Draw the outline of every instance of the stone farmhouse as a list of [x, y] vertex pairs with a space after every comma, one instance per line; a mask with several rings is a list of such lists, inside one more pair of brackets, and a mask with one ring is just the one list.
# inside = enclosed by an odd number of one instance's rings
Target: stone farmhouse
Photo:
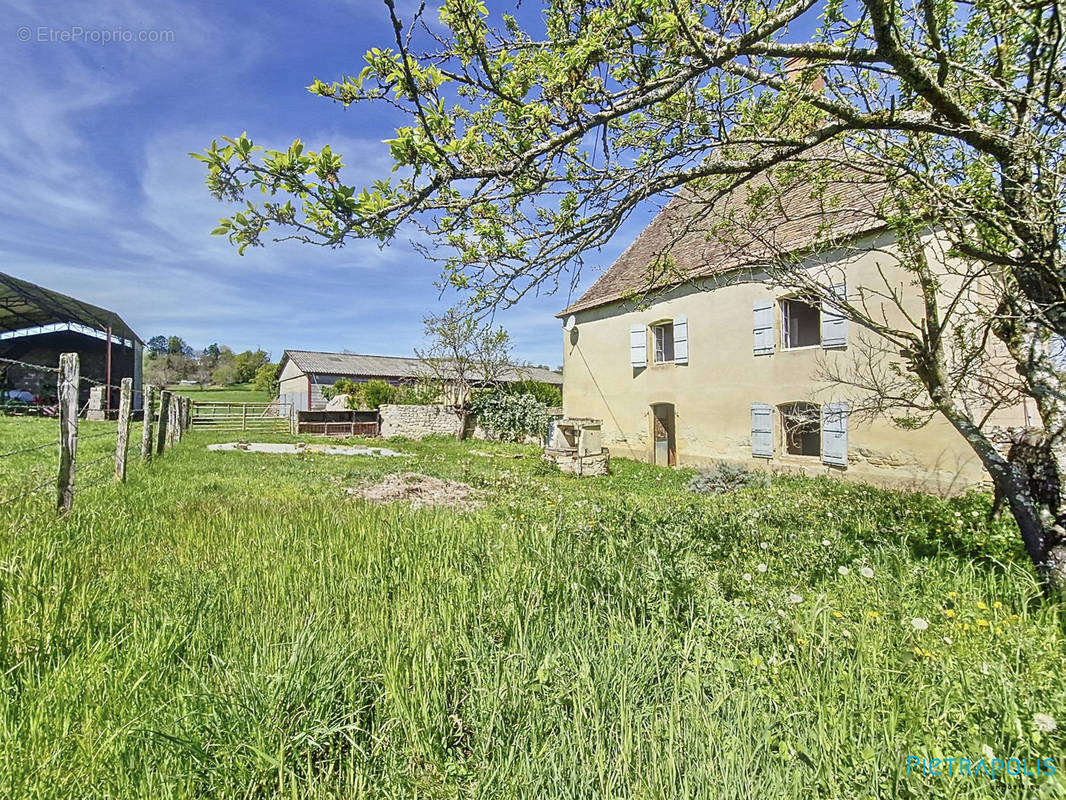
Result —
[[[873, 193], [860, 182], [838, 187], [832, 207], [799, 189], [753, 219], [737, 211], [751, 208], [738, 190], [708, 209], [685, 192], [673, 197], [621, 256], [579, 299], [557, 315], [564, 320], [564, 414], [602, 419], [603, 442], [613, 454], [666, 465], [700, 465], [718, 461], [740, 462], [768, 470], [833, 475], [885, 485], [954, 492], [982, 483], [986, 475], [967, 442], [939, 416], [917, 430], [903, 430], [887, 418], [854, 418], [847, 387], [823, 377], [867, 357], [868, 349], [856, 346], [868, 331], [850, 323], [837, 311], [774, 286], [757, 264], [761, 253], [791, 253], [802, 268], [817, 271], [819, 285], [851, 299], [861, 287], [896, 281], [907, 302], [919, 297], [891, 257], [895, 241], [872, 211]], [[1035, 408], [1016, 405], [995, 411], [996, 425], [1028, 425]], [[822, 246], [828, 230], [833, 246]]]

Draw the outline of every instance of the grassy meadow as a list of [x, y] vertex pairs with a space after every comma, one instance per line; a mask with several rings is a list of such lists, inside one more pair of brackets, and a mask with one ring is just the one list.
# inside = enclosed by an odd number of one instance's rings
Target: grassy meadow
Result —
[[[0, 509], [0, 798], [707, 798], [1066, 797], [1066, 635], [1061, 607], [1043, 602], [1007, 521], [988, 524], [986, 495], [947, 500], [819, 479], [776, 478], [770, 487], [714, 497], [688, 493], [689, 473], [616, 459], [611, 477], [578, 479], [553, 472], [530, 447], [446, 440], [388, 442], [410, 459], [208, 452], [209, 434], [195, 433], [149, 467], [133, 461], [126, 486], [104, 483], [79, 494], [72, 515], [56, 520], [51, 490]], [[353, 499], [344, 492], [401, 470], [465, 482], [479, 490], [484, 503], [474, 509], [412, 508]], [[997, 758], [1054, 758], [1055, 776], [909, 775], [907, 757], [981, 759], [983, 752]], [[52, 473], [56, 454], [49, 450], [0, 459], [0, 501]], [[54, 438], [55, 421], [0, 418], [0, 453]], [[112, 440], [102, 436], [82, 444], [86, 460], [94, 443], [105, 456]], [[109, 424], [83, 425], [84, 436]]]
[[269, 402], [275, 398], [268, 392], [257, 390], [249, 383], [224, 386], [210, 386], [203, 388], [196, 386], [169, 386], [169, 390], [176, 394], [188, 397], [200, 402], [232, 402], [265, 403]]

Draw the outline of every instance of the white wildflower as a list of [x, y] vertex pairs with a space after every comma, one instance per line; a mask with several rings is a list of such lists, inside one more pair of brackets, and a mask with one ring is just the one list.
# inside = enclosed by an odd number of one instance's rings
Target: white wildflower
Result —
[[981, 752], [985, 759], [990, 760], [994, 760], [994, 754], [990, 746], [986, 744], [981, 746]]
[[942, 638], [945, 644], [950, 645], [954, 642], [953, 641], [951, 637], [946, 636]]
[[1043, 713], [1036, 713], [1033, 718], [1033, 722], [1040, 731], [1046, 733], [1050, 733], [1057, 729], [1057, 725], [1056, 720], [1050, 715]]
[[743, 580], [748, 582], [752, 581], [753, 577], [750, 573], [745, 573], [741, 576]]
[[825, 547], [829, 547], [831, 543], [829, 539], [823, 539], [821, 544]]
[[845, 576], [849, 574], [849, 570], [847, 566], [843, 566], [838, 567], [838, 572], [841, 576]]
[[865, 578], [874, 578], [874, 572], [872, 568], [868, 567], [864, 567], [860, 569], [860, 574]]
[[789, 598], [790, 602], [794, 604], [799, 604], [803, 602], [803, 597], [796, 593], [792, 593]]
[[760, 563], [757, 567], [757, 571], [761, 573], [765, 573], [767, 571], [768, 567], [765, 563]]
[[768, 549], [768, 543], [764, 541], [760, 543], [760, 548], [764, 550]]
[[845, 629], [841, 633], [842, 637], [846, 639], [850, 638], [851, 636], [851, 632]]
[[916, 617], [911, 620], [911, 625], [915, 631], [923, 631], [928, 629], [929, 625], [928, 621], [920, 617]]

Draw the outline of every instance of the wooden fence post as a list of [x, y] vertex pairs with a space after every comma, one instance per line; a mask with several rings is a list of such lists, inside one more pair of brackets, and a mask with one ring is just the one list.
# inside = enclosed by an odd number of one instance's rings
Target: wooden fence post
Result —
[[132, 378], [123, 378], [120, 383], [120, 399], [118, 413], [118, 424], [116, 440], [115, 480], [119, 482], [125, 482], [130, 422], [133, 395]]
[[170, 403], [171, 393], [165, 389], [160, 391], [160, 397], [158, 409], [156, 440], [156, 455], [163, 455], [167, 439], [168, 433], [167, 429], [168, 425], [168, 410]]
[[173, 403], [173, 415], [174, 429], [171, 446], [181, 442], [184, 430], [183, 425], [183, 420], [184, 398], [180, 396], [174, 396], [172, 401]]
[[141, 449], [141, 461], [146, 463], [151, 460], [153, 447], [153, 436], [152, 405], [154, 389], [151, 385], [144, 385], [142, 395], [143, 423]]
[[191, 398], [184, 398], [183, 423], [184, 429], [187, 430], [191, 427], [191, 420], [192, 404], [193, 402]]
[[172, 449], [176, 440], [178, 423], [177, 414], [178, 396], [171, 394], [169, 400], [167, 411], [167, 434], [165, 440], [165, 445], [167, 449]]
[[242, 404], [242, 431], [245, 431], [247, 428], [247, 403]]
[[80, 378], [80, 366], [78, 353], [64, 353], [60, 355], [58, 381], [60, 444], [60, 451], [57, 492], [57, 506], [59, 513], [66, 513], [71, 510], [73, 502], [78, 430], [78, 409]]

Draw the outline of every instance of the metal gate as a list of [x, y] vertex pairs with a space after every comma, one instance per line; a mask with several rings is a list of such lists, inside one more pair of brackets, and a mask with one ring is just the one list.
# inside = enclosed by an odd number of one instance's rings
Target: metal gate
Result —
[[192, 412], [192, 425], [194, 429], [227, 432], [292, 433], [293, 423], [293, 409], [291, 404], [277, 401], [265, 403], [208, 402], [194, 401]]

